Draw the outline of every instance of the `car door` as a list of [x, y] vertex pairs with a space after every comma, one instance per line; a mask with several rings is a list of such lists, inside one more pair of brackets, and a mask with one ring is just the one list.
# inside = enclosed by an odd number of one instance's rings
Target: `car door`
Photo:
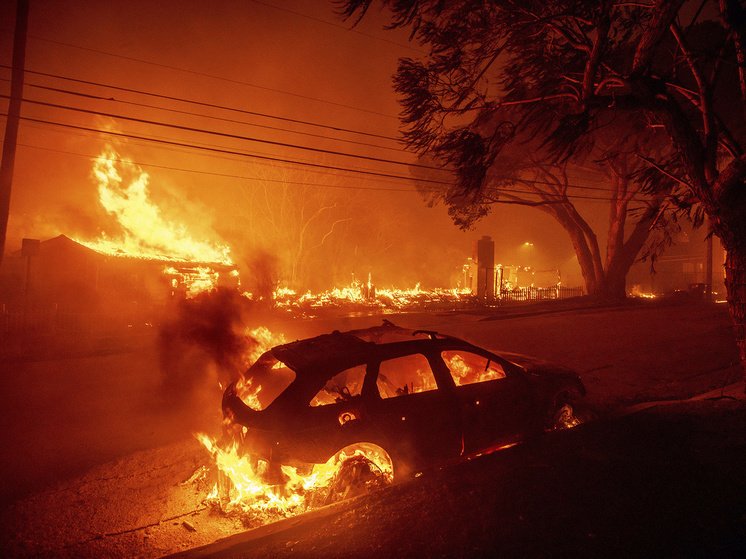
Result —
[[363, 364], [342, 371], [334, 375], [311, 399], [307, 406], [293, 417], [293, 427], [286, 441], [290, 452], [298, 459], [309, 462], [324, 462], [342, 448], [354, 443], [365, 442], [380, 444], [381, 437], [376, 433], [376, 426], [372, 424], [362, 394], [367, 367]]
[[441, 389], [438, 385], [430, 363], [423, 353], [414, 353], [380, 361], [377, 365], [376, 382], [369, 401], [370, 418], [377, 426], [386, 439], [388, 452], [397, 461], [412, 469], [417, 470], [446, 459], [459, 456], [462, 451], [461, 428], [461, 413], [456, 399], [452, 391]]
[[462, 411], [464, 447], [465, 453], [479, 452], [494, 446], [515, 442], [527, 434], [533, 425], [534, 395], [530, 383], [508, 363], [487, 352], [481, 353], [460, 348], [441, 350], [441, 357], [453, 380], [457, 397]]

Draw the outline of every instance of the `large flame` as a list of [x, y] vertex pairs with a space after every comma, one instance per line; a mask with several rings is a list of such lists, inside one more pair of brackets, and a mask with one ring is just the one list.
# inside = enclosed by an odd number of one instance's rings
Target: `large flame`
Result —
[[[150, 198], [148, 187], [149, 175], [130, 161], [121, 157], [112, 146], [107, 146], [103, 152], [94, 162], [92, 174], [97, 184], [100, 202], [107, 212], [115, 217], [123, 232], [119, 238], [110, 238], [104, 233], [96, 242], [80, 242], [90, 248], [102, 253], [141, 258], [174, 261], [231, 264], [229, 247], [216, 243], [194, 240], [184, 226], [171, 223], [164, 218], [160, 209]], [[128, 183], [123, 179], [122, 174], [133, 177]]]
[[[308, 475], [301, 475], [295, 467], [283, 465], [273, 474], [268, 463], [239, 453], [237, 443], [233, 442], [225, 446], [218, 445], [215, 440], [204, 434], [200, 433], [195, 436], [211, 454], [221, 477], [205, 500], [227, 513], [238, 513], [247, 524], [253, 525], [296, 515], [338, 500], [353, 496], [350, 491], [360, 491], [382, 486], [393, 481], [393, 467], [389, 457], [376, 446], [368, 443], [361, 443], [344, 448], [323, 464], [315, 464]], [[350, 475], [359, 475], [361, 463], [365, 465], [363, 477], [351, 485]], [[356, 467], [359, 472], [352, 473]]]

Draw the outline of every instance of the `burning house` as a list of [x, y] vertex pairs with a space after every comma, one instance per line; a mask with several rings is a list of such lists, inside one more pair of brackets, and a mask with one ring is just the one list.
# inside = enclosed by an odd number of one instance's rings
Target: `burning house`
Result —
[[152, 321], [170, 299], [187, 296], [217, 285], [234, 285], [238, 282], [235, 267], [226, 264], [193, 262], [160, 257], [143, 258], [126, 253], [103, 253], [63, 235], [35, 243], [25, 242], [26, 246], [39, 246], [33, 253], [23, 249], [12, 252], [4, 258], [0, 274], [0, 301], [6, 315], [31, 310], [37, 313], [76, 315], [99, 315], [124, 318], [128, 324]]

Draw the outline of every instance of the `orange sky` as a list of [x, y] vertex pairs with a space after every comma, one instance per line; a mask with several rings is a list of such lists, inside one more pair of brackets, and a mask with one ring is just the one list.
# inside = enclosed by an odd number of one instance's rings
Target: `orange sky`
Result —
[[[289, 206], [309, 212], [324, 208], [305, 232], [306, 267], [316, 268], [315, 283], [344, 285], [352, 275], [366, 278], [369, 271], [380, 285], [406, 287], [420, 280], [425, 287], [452, 287], [461, 265], [471, 253], [473, 240], [488, 234], [496, 240], [496, 260], [504, 264], [529, 264], [525, 241], [533, 242], [532, 264], [538, 269], [562, 266], [574, 255], [569, 239], [551, 219], [535, 209], [501, 205], [473, 231], [463, 233], [452, 225], [443, 207], [427, 208], [408, 180], [370, 175], [374, 173], [408, 177], [407, 163], [414, 159], [396, 143], [398, 106], [390, 82], [399, 56], [417, 56], [418, 51], [407, 44], [407, 33], [382, 31], [385, 15], [373, 12], [353, 31], [336, 17], [329, 1], [234, 0], [216, 3], [176, 0], [153, 2], [130, 0], [30, 0], [26, 99], [77, 108], [87, 112], [24, 103], [21, 122], [7, 249], [16, 250], [22, 237], [48, 238], [61, 233], [86, 239], [118, 234], [116, 223], [98, 203], [98, 191], [91, 177], [92, 161], [113, 138], [93, 130], [109, 130], [150, 140], [116, 137], [116, 150], [148, 172], [150, 193], [168, 221], [185, 225], [193, 237], [229, 244], [239, 266], [259, 248], [289, 258], [299, 243]], [[15, 2], [0, 4], [0, 64], [10, 65]], [[602, 226], [607, 212], [603, 204], [589, 203]], [[329, 151], [388, 160], [384, 163], [321, 152]], [[2, 91], [8, 95], [10, 71], [2, 68]], [[321, 169], [317, 166], [364, 170], [357, 173]], [[266, 157], [306, 163], [295, 165], [268, 161]], [[287, 143], [312, 149], [285, 148], [267, 142]], [[269, 118], [217, 107], [233, 108], [283, 119]], [[92, 82], [143, 93], [128, 92], [81, 82]], [[31, 72], [48, 73], [77, 81], [42, 76]], [[123, 116], [152, 122], [132, 122]]]

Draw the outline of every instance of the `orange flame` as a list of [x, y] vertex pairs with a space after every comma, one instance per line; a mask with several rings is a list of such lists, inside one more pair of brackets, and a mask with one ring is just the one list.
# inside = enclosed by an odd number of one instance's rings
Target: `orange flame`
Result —
[[[101, 253], [148, 259], [213, 263], [232, 265], [229, 247], [220, 244], [194, 240], [187, 232], [185, 227], [168, 222], [163, 216], [159, 207], [150, 200], [148, 187], [149, 175], [127, 159], [121, 158], [112, 146], [107, 146], [104, 151], [94, 162], [92, 174], [98, 186], [99, 200], [108, 213], [115, 216], [123, 231], [123, 237], [111, 240], [104, 233], [96, 242], [80, 242], [86, 246]], [[127, 185], [121, 174], [131, 175], [133, 179]]]
[[374, 445], [365, 442], [344, 448], [324, 464], [316, 464], [308, 475], [301, 475], [296, 468], [284, 465], [280, 467], [284, 478], [282, 482], [273, 485], [265, 481], [268, 465], [266, 461], [258, 460], [253, 463], [249, 456], [243, 456], [238, 453], [238, 446], [235, 442], [222, 449], [213, 439], [199, 432], [195, 436], [211, 454], [219, 471], [229, 482], [228, 490], [221, 495], [219, 484], [215, 485], [205, 500], [217, 506], [228, 513], [237, 511], [253, 519], [261, 519], [289, 517], [348, 496], [349, 488], [338, 478], [343, 467], [349, 460], [359, 457], [363, 458], [376, 469], [376, 475], [371, 478], [371, 487], [386, 484], [393, 480], [393, 467], [389, 456]]

